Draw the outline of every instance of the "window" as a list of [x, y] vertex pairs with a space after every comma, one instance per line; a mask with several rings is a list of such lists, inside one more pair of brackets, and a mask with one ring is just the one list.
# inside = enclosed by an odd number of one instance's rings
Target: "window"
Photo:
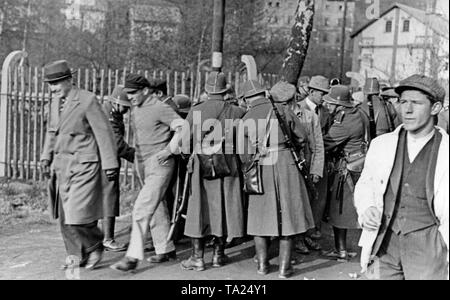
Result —
[[329, 42], [328, 35], [327, 33], [323, 33], [322, 42], [324, 43], [328, 43]]
[[403, 25], [403, 32], [409, 32], [410, 30], [410, 20], [404, 20]]
[[272, 7], [272, 2], [268, 2], [268, 6], [271, 7]]
[[276, 7], [279, 8], [280, 6], [280, 2], [276, 2]]
[[329, 18], [325, 18], [324, 21], [324, 26], [328, 27], [329, 26], [330, 26]]
[[388, 33], [392, 32], [392, 21], [390, 20], [386, 22], [385, 32]]

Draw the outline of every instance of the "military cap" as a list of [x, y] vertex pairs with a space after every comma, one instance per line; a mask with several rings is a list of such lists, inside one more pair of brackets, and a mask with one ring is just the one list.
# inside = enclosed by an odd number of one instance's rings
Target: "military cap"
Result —
[[313, 89], [321, 91], [327, 93], [329, 93], [329, 82], [327, 78], [319, 75], [320, 76], [316, 76], [312, 77], [309, 83], [308, 87], [311, 89]]
[[115, 87], [112, 93], [108, 98], [109, 101], [113, 103], [114, 103], [128, 107], [131, 107], [131, 103], [124, 89], [124, 86], [120, 85], [119, 85]]
[[149, 87], [150, 89], [162, 91], [164, 95], [167, 95], [167, 81], [163, 79], [151, 78], [149, 81], [150, 86]]
[[138, 90], [141, 90], [145, 88], [150, 88], [150, 83], [144, 76], [136, 74], [129, 74], [126, 76], [125, 83], [125, 92], [129, 93], [130, 92], [134, 92]]
[[389, 98], [399, 98], [399, 95], [396, 93], [394, 88], [388, 88], [390, 89], [386, 89], [380, 93], [381, 98], [382, 97]]
[[293, 99], [296, 93], [296, 87], [293, 85], [289, 83], [284, 81], [281, 81], [277, 83], [271, 88], [270, 93], [272, 96], [275, 102], [282, 103], [287, 102], [292, 99]]
[[182, 113], [189, 113], [189, 112], [191, 108], [191, 102], [190, 98], [186, 95], [182, 94], [177, 94], [179, 95], [175, 95], [172, 99], [176, 106], [177, 106], [177, 110]]
[[365, 95], [376, 95], [380, 94], [380, 86], [379, 82], [377, 78], [367, 78], [364, 86], [363, 91]]
[[395, 92], [399, 95], [406, 90], [419, 90], [427, 94], [432, 97], [435, 102], [439, 102], [443, 103], [446, 95], [445, 89], [439, 84], [437, 80], [423, 75], [415, 74], [401, 81], [398, 87], [395, 88]]
[[338, 85], [331, 87], [330, 92], [330, 93], [324, 96], [323, 99], [326, 102], [330, 104], [347, 107], [354, 107], [354, 106], [351, 101], [351, 95], [349, 87], [342, 85]]
[[209, 75], [206, 81], [205, 86], [205, 90], [208, 94], [212, 95], [223, 94], [228, 91], [226, 76], [225, 74], [221, 72], [214, 71], [209, 74]]
[[72, 74], [76, 73], [76, 71], [72, 71], [69, 67], [68, 62], [64, 60], [58, 60], [60, 61], [55, 61], [44, 66], [44, 81], [47, 82], [54, 82], [66, 79], [72, 77]]
[[266, 91], [258, 81], [254, 80], [249, 80], [245, 82], [244, 83], [240, 89], [239, 98], [248, 98], [265, 92]]

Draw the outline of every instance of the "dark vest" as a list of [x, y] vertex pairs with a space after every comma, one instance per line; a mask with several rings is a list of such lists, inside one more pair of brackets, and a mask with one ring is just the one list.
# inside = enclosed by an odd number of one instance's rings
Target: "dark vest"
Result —
[[393, 170], [390, 176], [387, 190], [384, 197], [384, 208], [382, 224], [379, 233], [378, 237], [373, 249], [373, 254], [377, 254], [382, 243], [387, 230], [390, 229], [397, 234], [406, 234], [433, 226], [438, 223], [432, 208], [434, 197], [434, 178], [438, 152], [442, 136], [437, 130], [434, 136], [424, 147], [412, 163], [409, 162], [406, 137], [406, 130], [401, 130]]

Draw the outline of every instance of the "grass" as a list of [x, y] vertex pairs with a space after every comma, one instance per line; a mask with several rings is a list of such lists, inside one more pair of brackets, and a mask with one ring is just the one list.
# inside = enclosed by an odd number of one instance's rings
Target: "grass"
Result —
[[[19, 224], [45, 224], [54, 222], [52, 221], [47, 211], [48, 207], [47, 191], [45, 182], [40, 182], [13, 180], [4, 179], [0, 178], [0, 227], [9, 226], [13, 226]], [[133, 205], [138, 193], [136, 190], [132, 190], [130, 186], [122, 186], [121, 193], [120, 209], [122, 216], [131, 212]]]

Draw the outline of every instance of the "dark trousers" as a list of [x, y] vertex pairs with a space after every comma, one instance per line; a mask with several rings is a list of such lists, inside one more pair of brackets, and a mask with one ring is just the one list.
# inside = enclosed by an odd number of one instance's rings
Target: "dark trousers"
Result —
[[90, 253], [102, 248], [103, 234], [101, 230], [97, 226], [97, 221], [89, 224], [77, 225], [65, 225], [65, 217], [62, 203], [59, 203], [59, 218], [61, 231], [65, 246], [67, 254], [70, 256], [75, 256], [81, 261], [86, 260]]
[[422, 230], [410, 233], [405, 235], [401, 234], [398, 235], [390, 230], [388, 231], [378, 254], [379, 260], [375, 265], [379, 264], [379, 279], [386, 280], [446, 280], [448, 275], [447, 250], [444, 242], [438, 230], [438, 226], [433, 226]]

